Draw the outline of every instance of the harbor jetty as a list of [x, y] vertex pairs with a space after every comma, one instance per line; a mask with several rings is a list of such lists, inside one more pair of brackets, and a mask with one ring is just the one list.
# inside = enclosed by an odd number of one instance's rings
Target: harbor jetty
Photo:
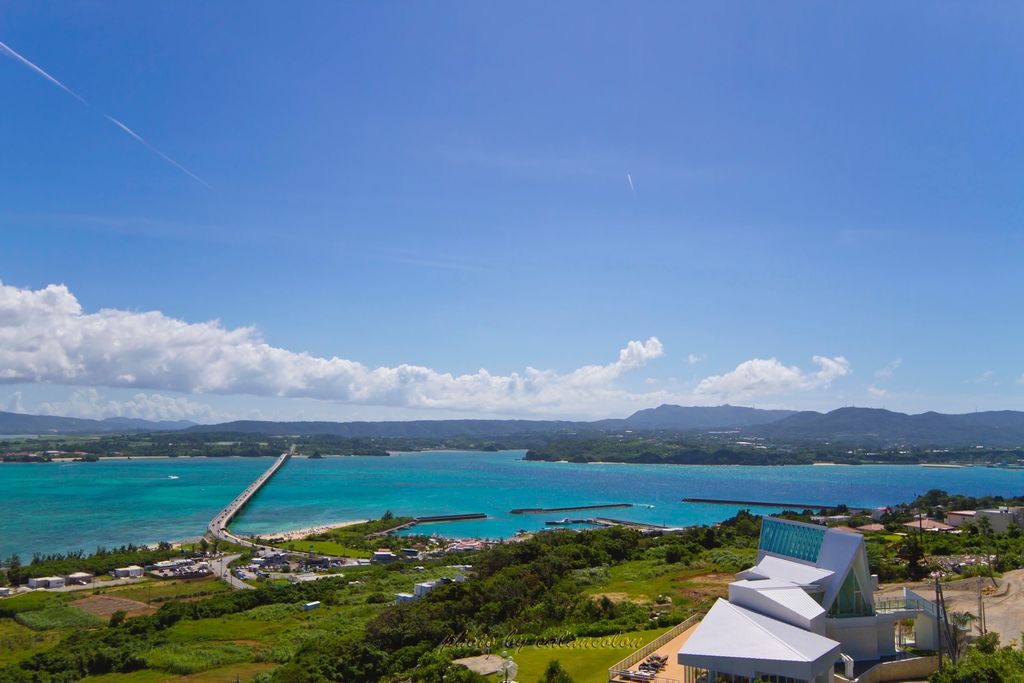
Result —
[[509, 514], [534, 514], [569, 511], [587, 510], [617, 508], [626, 508], [634, 506], [630, 503], [612, 503], [608, 504], [601, 504], [559, 507], [541, 508], [519, 508], [511, 510]]
[[270, 467], [214, 517], [208, 527], [208, 532], [214, 537], [226, 541], [243, 545], [253, 545], [252, 543], [233, 534], [227, 528], [229, 524], [238, 513], [251, 499], [279, 470], [294, 453], [296, 447], [292, 446], [289, 451], [280, 455]]
[[415, 517], [410, 521], [398, 526], [369, 534], [368, 537], [382, 537], [393, 533], [399, 531], [411, 528], [421, 523], [442, 522], [446, 522], [477, 519], [487, 519], [486, 513], [463, 513], [461, 514], [423, 516]]
[[596, 517], [591, 521], [595, 524], [603, 526], [620, 526], [637, 530], [642, 531], [664, 530], [670, 528], [665, 526], [661, 525], [609, 518], [601, 517]]
[[793, 508], [801, 510], [806, 509], [816, 509], [837, 507], [831, 504], [815, 503], [801, 503], [769, 501], [741, 500], [706, 498], [696, 498], [688, 497], [682, 499], [682, 502], [691, 503], [719, 504], [728, 505], [744, 505], [770, 507], [776, 507]]

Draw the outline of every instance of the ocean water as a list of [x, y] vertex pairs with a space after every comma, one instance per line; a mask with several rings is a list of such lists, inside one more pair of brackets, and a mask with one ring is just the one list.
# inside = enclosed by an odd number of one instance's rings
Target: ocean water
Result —
[[[983, 468], [942, 469], [913, 466], [796, 466], [774, 467], [578, 464], [523, 461], [523, 451], [495, 453], [437, 451], [377, 457], [292, 458], [232, 524], [236, 533], [251, 534], [307, 527], [330, 522], [378, 517], [389, 510], [398, 515], [485, 513], [488, 519], [419, 525], [414, 532], [463, 537], [505, 538], [519, 530], [539, 530], [550, 519], [602, 516], [674, 526], [717, 522], [734, 514], [738, 506], [682, 503], [683, 497], [765, 500], [826, 505], [876, 506], [906, 501], [934, 487], [969, 495], [1024, 495], [1024, 471]], [[272, 463], [273, 458], [104, 460], [96, 463], [0, 464], [0, 557], [96, 547], [179, 539], [201, 535], [212, 516]], [[508, 514], [512, 508], [568, 506], [628, 502], [632, 508], [522, 515]]]

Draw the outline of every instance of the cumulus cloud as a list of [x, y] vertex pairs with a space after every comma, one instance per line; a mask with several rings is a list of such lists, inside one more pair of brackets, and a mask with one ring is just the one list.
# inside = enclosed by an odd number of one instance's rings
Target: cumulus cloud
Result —
[[5, 408], [6, 412], [21, 413], [25, 412], [22, 403], [22, 392], [14, 392], [8, 399]]
[[896, 358], [874, 373], [875, 378], [881, 380], [886, 380], [891, 379], [897, 369], [902, 365], [903, 359], [901, 358]]
[[811, 361], [819, 367], [816, 372], [807, 372], [796, 366], [786, 366], [775, 358], [747, 360], [728, 373], [710, 376], [700, 381], [695, 389], [695, 395], [719, 400], [740, 400], [763, 396], [781, 395], [795, 392], [828, 388], [834, 380], [850, 374], [851, 370], [848, 360], [841, 356], [832, 357], [814, 356]]
[[66, 401], [40, 403], [34, 411], [40, 414], [100, 419], [111, 417], [121, 417], [136, 418], [159, 421], [164, 420], [190, 420], [202, 422], [209, 422], [221, 418], [210, 406], [196, 402], [184, 397], [174, 397], [158, 394], [137, 393], [130, 400], [120, 401], [104, 398], [94, 387], [75, 390]]
[[357, 404], [503, 412], [579, 412], [613, 404], [616, 409], [665, 399], [660, 393], [634, 394], [614, 387], [616, 380], [664, 354], [658, 338], [629, 342], [612, 363], [584, 366], [567, 373], [528, 367], [522, 372], [496, 376], [483, 369], [459, 376], [416, 365], [370, 368], [352, 360], [336, 357], [326, 358], [276, 347], [265, 343], [255, 329], [248, 327], [227, 329], [217, 321], [193, 323], [171, 318], [158, 311], [140, 312], [110, 309], [87, 313], [65, 285], [51, 285], [38, 291], [0, 284], [0, 382], [45, 382], [76, 386], [130, 388], [183, 392], [312, 398]]

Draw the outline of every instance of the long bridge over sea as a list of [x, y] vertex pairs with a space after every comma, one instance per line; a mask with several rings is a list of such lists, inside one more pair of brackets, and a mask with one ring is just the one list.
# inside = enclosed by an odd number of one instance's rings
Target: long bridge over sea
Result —
[[229, 542], [256, 547], [254, 544], [231, 533], [228, 529], [229, 524], [251, 499], [273, 476], [295, 452], [295, 446], [291, 446], [288, 452], [281, 454], [269, 468], [265, 471], [242, 492], [214, 517], [208, 526], [208, 532], [214, 537]]

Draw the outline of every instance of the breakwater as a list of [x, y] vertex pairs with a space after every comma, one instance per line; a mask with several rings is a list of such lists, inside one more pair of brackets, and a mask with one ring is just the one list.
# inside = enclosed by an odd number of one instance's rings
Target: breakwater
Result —
[[613, 503], [609, 504], [598, 504], [573, 506], [538, 508], [518, 508], [510, 510], [510, 514], [533, 514], [557, 512], [586, 510], [619, 508], [625, 508], [632, 507], [633, 503]]
[[748, 500], [727, 499], [709, 498], [696, 498], [688, 497], [682, 499], [682, 502], [689, 503], [722, 504], [720, 505], [744, 505], [770, 507], [783, 507], [801, 509], [813, 509], [830, 508], [835, 506], [830, 504], [816, 503], [802, 503]]

